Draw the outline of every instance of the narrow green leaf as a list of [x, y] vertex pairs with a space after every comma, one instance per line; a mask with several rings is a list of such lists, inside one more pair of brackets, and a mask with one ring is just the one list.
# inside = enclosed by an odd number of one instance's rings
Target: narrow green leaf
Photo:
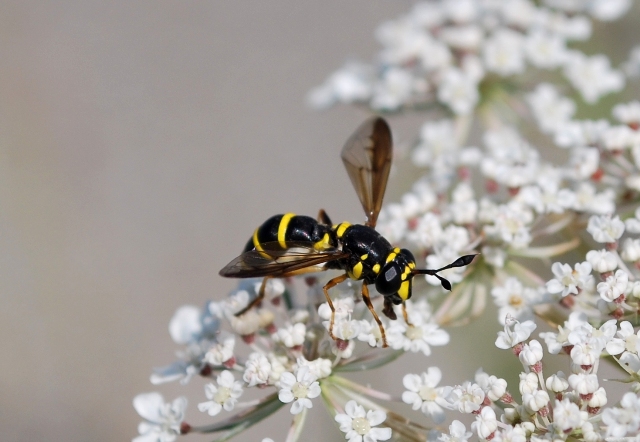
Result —
[[394, 360], [404, 353], [402, 350], [390, 350], [374, 349], [376, 350], [349, 361], [343, 365], [339, 365], [334, 368], [334, 372], [348, 372], [368, 370], [385, 365]]

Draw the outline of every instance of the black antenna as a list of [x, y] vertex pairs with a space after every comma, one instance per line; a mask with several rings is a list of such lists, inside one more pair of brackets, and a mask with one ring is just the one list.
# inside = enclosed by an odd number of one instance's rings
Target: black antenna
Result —
[[450, 282], [436, 273], [450, 268], [459, 267], [463, 267], [469, 265], [477, 255], [475, 254], [473, 255], [466, 255], [459, 258], [452, 263], [448, 265], [441, 268], [435, 270], [427, 269], [415, 269], [411, 272], [413, 275], [420, 274], [425, 274], [434, 276], [440, 280], [442, 286], [447, 290], [451, 291], [451, 286]]

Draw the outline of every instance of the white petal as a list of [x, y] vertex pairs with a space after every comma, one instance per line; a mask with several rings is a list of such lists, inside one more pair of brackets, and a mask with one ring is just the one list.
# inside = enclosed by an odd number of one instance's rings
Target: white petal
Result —
[[387, 416], [385, 412], [380, 410], [370, 410], [367, 414], [367, 419], [372, 427], [376, 426], [380, 424], [385, 421]]
[[281, 402], [285, 403], [289, 403], [294, 400], [294, 397], [292, 391], [287, 389], [283, 389], [279, 391], [279, 393], [278, 397]]
[[156, 392], [138, 394], [133, 401], [133, 406], [140, 416], [151, 422], [159, 422], [160, 418], [159, 411], [164, 404], [164, 400], [161, 394]]

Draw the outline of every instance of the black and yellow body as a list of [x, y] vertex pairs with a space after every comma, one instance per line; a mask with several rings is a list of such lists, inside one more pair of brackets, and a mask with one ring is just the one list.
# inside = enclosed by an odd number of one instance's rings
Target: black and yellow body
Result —
[[375, 284], [376, 289], [384, 298], [383, 313], [391, 319], [397, 319], [392, 305], [402, 305], [404, 319], [409, 323], [404, 302], [412, 296], [412, 278], [420, 273], [436, 276], [446, 290], [450, 290], [452, 285], [437, 272], [455, 267], [463, 267], [472, 262], [474, 255], [467, 255], [440, 269], [417, 269], [414, 258], [410, 251], [394, 247], [374, 229], [381, 206], [392, 160], [392, 145], [390, 128], [383, 118], [371, 118], [361, 125], [345, 144], [341, 156], [346, 169], [363, 207], [367, 220], [364, 225], [344, 223], [333, 225], [323, 209], [316, 218], [289, 213], [272, 216], [256, 229], [241, 255], [234, 259], [219, 272], [222, 276], [239, 278], [264, 277], [257, 298], [236, 315], [241, 315], [260, 301], [264, 295], [266, 282], [269, 278], [286, 277], [312, 272], [334, 269], [344, 272], [326, 283], [323, 288], [327, 302], [332, 312], [328, 333], [334, 339], [333, 331], [335, 309], [328, 290], [349, 278], [362, 281], [361, 296], [379, 326], [383, 348], [387, 346], [384, 327], [371, 302], [368, 285]]
[[288, 248], [288, 244], [305, 242], [312, 243], [317, 250], [323, 250], [332, 247], [336, 247], [335, 237], [329, 226], [320, 223], [311, 217], [298, 215], [291, 213], [286, 213], [273, 216], [266, 221], [254, 231], [252, 238], [248, 241], [243, 252], [247, 252], [254, 249], [259, 251], [262, 250], [262, 244], [268, 243], [277, 244], [284, 250]]

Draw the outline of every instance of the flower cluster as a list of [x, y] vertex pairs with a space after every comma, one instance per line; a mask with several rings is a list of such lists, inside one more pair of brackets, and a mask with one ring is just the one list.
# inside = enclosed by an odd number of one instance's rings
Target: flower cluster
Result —
[[[443, 420], [442, 408], [476, 416], [469, 433], [462, 422], [454, 420], [447, 433], [439, 434], [440, 441], [469, 440], [474, 433], [481, 440], [568, 440], [600, 441], [608, 438], [637, 437], [640, 427], [640, 397], [634, 392], [627, 392], [617, 405], [610, 406], [606, 391], [598, 374], [600, 354], [616, 355], [623, 351], [623, 343], [633, 329], [628, 322], [623, 322], [618, 330], [615, 319], [608, 321], [599, 328], [592, 327], [584, 313], [573, 312], [558, 332], [539, 333], [546, 343], [549, 354], [564, 352], [570, 356], [569, 375], [561, 371], [545, 376], [543, 369], [544, 350], [541, 342], [529, 338], [537, 326], [531, 321], [520, 322], [509, 317], [503, 331], [498, 334], [495, 346], [513, 352], [519, 359], [524, 369], [519, 378], [519, 398], [512, 395], [505, 380], [478, 370], [473, 381], [467, 381], [460, 385], [435, 387], [440, 377], [439, 369], [432, 367], [422, 375], [425, 382], [421, 384], [417, 375], [409, 374], [404, 377], [405, 386], [410, 390], [404, 393], [403, 400], [438, 421]], [[634, 391], [639, 387], [637, 373], [621, 359], [614, 359], [631, 374], [630, 381], [635, 383]], [[638, 358], [634, 339], [633, 352]]]
[[[446, 269], [440, 274], [454, 285], [451, 293], [442, 290], [438, 276], [414, 277], [413, 297], [387, 315], [398, 320], [381, 319], [389, 349], [383, 349], [381, 331], [360, 294], [360, 286], [347, 281], [331, 289], [335, 315], [323, 297], [323, 281], [313, 278], [268, 279], [263, 302], [249, 309], [263, 281], [244, 280], [227, 299], [178, 308], [169, 325], [170, 336], [181, 348], [176, 361], [153, 371], [151, 383], [205, 379], [204, 394], [196, 401], [198, 410], [216, 418], [212, 424], [194, 427], [185, 421], [186, 398], [167, 404], [157, 392], [137, 396], [133, 404], [143, 419], [137, 441], [170, 441], [187, 432], [215, 433], [224, 441], [286, 406], [294, 421], [286, 440], [298, 440], [310, 409], [325, 406], [348, 441], [431, 440], [561, 441], [575, 439], [595, 442], [640, 436], [640, 225], [640, 102], [619, 92], [640, 77], [640, 46], [630, 51], [629, 59], [615, 67], [606, 55], [581, 50], [605, 23], [623, 18], [632, 5], [631, 0], [433, 0], [417, 3], [409, 13], [381, 25], [375, 34], [383, 47], [373, 63], [348, 63], [308, 95], [311, 104], [322, 109], [338, 103], [358, 104], [382, 113], [429, 113], [406, 156], [422, 175], [400, 200], [383, 206], [376, 229], [393, 244], [412, 250], [419, 268], [438, 269], [466, 254], [481, 252], [470, 266]], [[411, 351], [429, 357], [434, 346], [447, 346], [450, 337], [444, 327], [464, 324], [481, 314], [492, 300], [501, 330], [494, 345], [515, 355], [522, 365], [518, 388], [509, 389], [507, 381], [478, 369], [473, 380], [450, 386], [441, 385], [442, 370], [429, 364], [401, 377], [405, 391], [399, 398], [348, 379], [343, 373], [378, 368]], [[609, 393], [600, 369], [603, 363], [616, 368], [629, 388], [620, 398]], [[390, 411], [384, 403], [395, 400], [429, 417], [424, 426]], [[568, 361], [565, 372], [545, 373], [545, 354], [564, 354]], [[447, 421], [447, 415], [458, 412], [475, 419], [469, 430], [460, 420]], [[537, 321], [544, 321], [554, 329], [533, 337]], [[383, 311], [383, 297], [372, 294], [373, 310]], [[607, 95], [610, 104], [592, 107]], [[242, 395], [252, 388], [261, 394]]]

